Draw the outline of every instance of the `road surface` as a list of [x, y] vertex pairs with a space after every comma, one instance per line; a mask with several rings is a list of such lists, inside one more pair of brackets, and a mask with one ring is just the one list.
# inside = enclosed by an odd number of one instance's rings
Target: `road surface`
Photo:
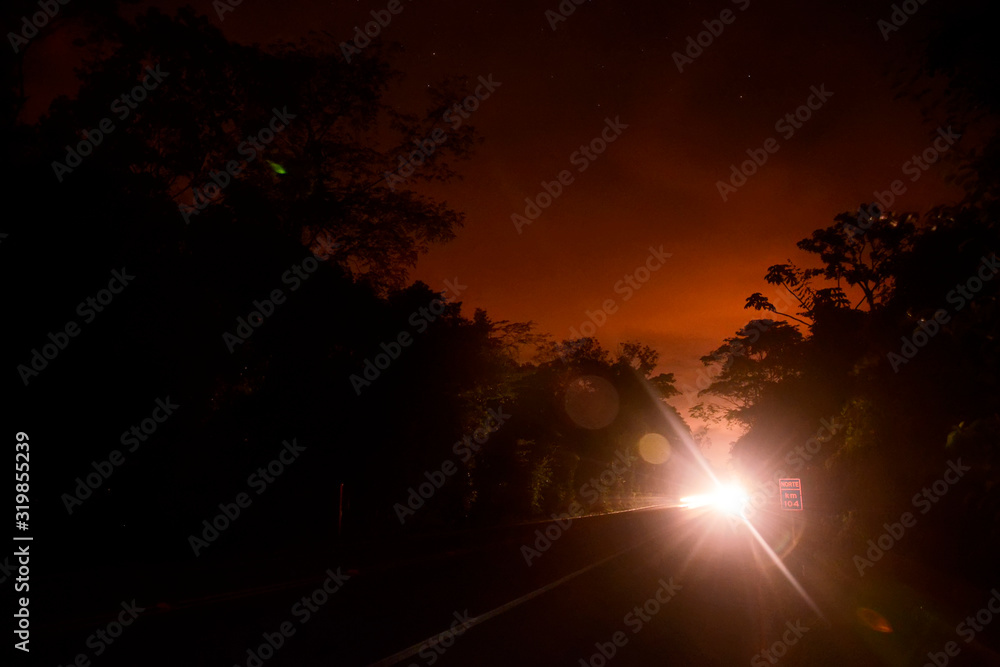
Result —
[[[325, 561], [322, 554], [304, 554], [294, 569], [280, 562], [255, 570], [238, 585], [221, 575], [154, 579], [142, 574], [95, 573], [89, 580], [64, 583], [64, 619], [43, 624], [34, 635], [50, 665], [212, 665], [254, 667], [281, 665], [402, 665], [408, 667], [467, 665], [789, 665], [922, 665], [939, 652], [951, 664], [1000, 664], [980, 640], [968, 644], [955, 636], [955, 622], [980, 608], [974, 591], [942, 602], [894, 581], [891, 567], [859, 577], [824, 560], [820, 549], [793, 548], [795, 525], [783, 516], [760, 528], [760, 534], [784, 556], [780, 567], [747, 527], [708, 511], [667, 508], [515, 527], [361, 550]], [[957, 640], [958, 657], [943, 652], [948, 640]], [[130, 618], [127, 607], [133, 596], [140, 611]]]

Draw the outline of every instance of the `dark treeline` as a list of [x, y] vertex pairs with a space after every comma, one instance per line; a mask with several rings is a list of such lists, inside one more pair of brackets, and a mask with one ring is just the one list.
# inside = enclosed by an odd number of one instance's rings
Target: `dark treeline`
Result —
[[758, 292], [747, 299], [746, 307], [762, 314], [702, 360], [719, 374], [702, 394], [712, 399], [697, 407], [702, 415], [740, 425], [746, 432], [731, 449], [734, 463], [751, 483], [780, 476], [802, 477], [806, 506], [823, 549], [836, 548], [848, 570], [867, 567], [851, 556], [868, 554], [871, 543], [909, 511], [917, 521], [892, 548], [894, 557], [906, 555], [994, 586], [1000, 533], [1000, 388], [998, 287], [1000, 235], [997, 225], [999, 99], [995, 78], [982, 73], [991, 47], [975, 12], [942, 12], [918, 52], [920, 67], [899, 77], [899, 93], [920, 99], [931, 131], [922, 164], [908, 163], [910, 169], [941, 168], [966, 189], [964, 200], [919, 215], [894, 209], [890, 183], [876, 184], [880, 200], [837, 215], [832, 223], [798, 242], [798, 248], [816, 257], [809, 268], [790, 263], [769, 267], [765, 278], [782, 297], [782, 304]]
[[[39, 120], [25, 123], [24, 47], [12, 63], [4, 106], [10, 139], [8, 187], [19, 214], [6, 219], [0, 249], [11, 302], [6, 333], [12, 416], [31, 417], [39, 460], [34, 498], [49, 529], [71, 542], [101, 540], [108, 550], [82, 559], [194, 557], [189, 538], [243, 492], [253, 501], [205, 553], [212, 557], [249, 546], [333, 541], [343, 485], [347, 537], [497, 524], [580, 508], [588, 512], [625, 507], [639, 496], [676, 493], [690, 461], [687, 427], [663, 399], [676, 394], [670, 374], [653, 376], [658, 353], [639, 342], [604, 351], [595, 340], [555, 341], [528, 323], [499, 321], [461, 307], [461, 276], [439, 285], [409, 284], [408, 272], [428, 246], [453, 239], [464, 216], [417, 191], [422, 182], [451, 180], [479, 140], [472, 124], [461, 125], [402, 185], [384, 180], [468, 87], [459, 77], [430, 89], [421, 113], [401, 112], [387, 100], [400, 76], [374, 44], [347, 63], [330, 37], [265, 47], [234, 44], [191, 9], [170, 18], [154, 9], [126, 22], [113, 4], [68, 5], [58, 18], [78, 36], [80, 89], [56, 100]], [[816, 267], [773, 266], [766, 279], [789, 294], [791, 311], [758, 294], [747, 301], [763, 315], [704, 359], [720, 373], [706, 393], [721, 401], [714, 414], [748, 429], [731, 453], [747, 478], [769, 479], [778, 470], [803, 479], [809, 509], [851, 554], [914, 506], [910, 499], [959, 460], [971, 469], [939, 499], [899, 548], [984, 575], [994, 568], [1000, 511], [996, 249], [997, 98], [994, 77], [970, 75], [989, 61], [964, 36], [989, 24], [962, 17], [957, 31], [943, 18], [905, 92], [916, 95], [931, 76], [951, 82], [945, 97], [929, 92], [928, 117], [966, 137], [986, 137], [961, 161], [966, 200], [919, 216], [866, 202], [798, 243], [817, 258]], [[147, 419], [167, 396], [178, 407], [138, 443], [121, 435]], [[270, 481], [258, 474], [293, 441], [305, 448]], [[808, 460], [796, 452], [827, 423], [838, 425]], [[664, 435], [671, 451], [656, 441], [640, 452], [639, 442], [649, 433]], [[77, 493], [96, 466], [112, 472]], [[108, 302], [85, 303], [107, 287]], [[125, 462], [104, 465], [116, 448]], [[231, 161], [246, 162], [237, 174], [226, 169]], [[14, 3], [18, 17], [30, 4]]]
[[[38, 121], [24, 122], [23, 49], [14, 65], [14, 85], [6, 89], [11, 152], [8, 185], [22, 212], [5, 223], [2, 253], [14, 315], [7, 332], [13, 416], [31, 417], [37, 458], [33, 499], [45, 530], [105, 550], [79, 553], [80, 562], [195, 556], [189, 538], [245, 492], [252, 502], [222, 535], [200, 550], [212, 558], [251, 546], [328, 543], [336, 538], [342, 486], [345, 537], [492, 524], [576, 510], [591, 512], [630, 506], [638, 496], [665, 493], [670, 468], [686, 458], [678, 436], [688, 429], [662, 398], [675, 393], [670, 375], [652, 376], [658, 353], [636, 342], [608, 352], [592, 339], [557, 343], [528, 324], [492, 320], [486, 312], [463, 310], [461, 276], [440, 285], [408, 284], [407, 272], [430, 244], [449, 241], [463, 222], [461, 214], [410, 189], [422, 182], [451, 179], [478, 140], [471, 124], [459, 128], [406, 182], [389, 188], [383, 180], [465, 87], [459, 79], [430, 90], [423, 114], [402, 113], [385, 99], [399, 75], [373, 45], [347, 63], [328, 37], [265, 48], [230, 43], [204, 18], [187, 9], [170, 18], [154, 9], [126, 22], [109, 6], [68, 6], [59, 18], [78, 38], [80, 89], [55, 100]], [[638, 457], [638, 441], [649, 432], [665, 435], [673, 442], [672, 464], [663, 440], [651, 443]]]

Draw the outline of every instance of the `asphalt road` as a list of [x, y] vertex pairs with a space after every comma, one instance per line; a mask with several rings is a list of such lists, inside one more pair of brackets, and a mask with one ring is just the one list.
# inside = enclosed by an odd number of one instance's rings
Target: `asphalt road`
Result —
[[[131, 589], [107, 572], [88, 581], [93, 593], [64, 591], [79, 602], [66, 606], [89, 611], [35, 630], [44, 664], [115, 665], [399, 665], [410, 666], [491, 665], [923, 665], [939, 652], [948, 664], [1000, 664], [982, 641], [995, 636], [996, 626], [967, 644], [955, 635], [955, 623], [987, 604], [988, 592], [963, 589], [949, 596], [936, 584], [919, 591], [887, 565], [861, 578], [825, 560], [821, 549], [795, 544], [798, 527], [785, 516], [759, 522], [760, 537], [780, 551], [777, 562], [746, 527], [710, 513], [673, 508], [640, 511], [576, 520], [561, 526], [552, 522], [402, 544], [372, 546], [325, 561], [322, 554], [302, 554], [293, 572], [279, 562], [253, 572], [238, 584], [223, 577], [189, 576], [166, 581], [136, 575]], [[114, 599], [128, 600], [127, 590], [135, 590], [139, 611], [133, 619]], [[957, 658], [944, 653], [947, 641], [957, 641]], [[123, 615], [130, 623], [121, 629], [113, 626]]]

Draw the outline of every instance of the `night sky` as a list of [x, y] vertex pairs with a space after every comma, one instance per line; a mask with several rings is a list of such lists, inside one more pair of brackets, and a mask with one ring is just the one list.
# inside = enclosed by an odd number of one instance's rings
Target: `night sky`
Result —
[[[459, 278], [467, 314], [482, 306], [496, 320], [532, 321], [557, 339], [566, 338], [609, 298], [618, 306], [596, 335], [608, 350], [625, 340], [638, 340], [660, 351], [660, 371], [677, 373], [680, 389], [692, 383], [704, 356], [756, 314], [742, 308], [751, 292], [774, 293], [762, 278], [768, 266], [788, 260], [808, 262], [794, 243], [901, 179], [907, 190], [892, 208], [917, 212], [958, 199], [959, 189], [944, 182], [952, 165], [939, 162], [913, 181], [902, 165], [931, 144], [936, 127], [923, 122], [918, 105], [908, 97], [897, 98], [893, 86], [933, 16], [926, 5], [886, 40], [876, 23], [891, 13], [890, 3], [849, 2], [787, 3], [746, 2], [678, 3], [593, 1], [578, 7], [553, 29], [545, 11], [558, 11], [558, 2], [406, 2], [377, 38], [402, 45], [392, 61], [406, 76], [392, 99], [403, 109], [419, 110], [418, 92], [446, 76], [467, 75], [472, 92], [480, 75], [500, 84], [469, 118], [485, 140], [472, 159], [459, 165], [463, 180], [425, 189], [468, 215], [456, 239], [424, 256], [411, 276], [441, 290], [445, 279]], [[219, 20], [209, 1], [194, 3], [232, 38], [247, 43], [298, 39], [311, 30], [323, 31], [337, 42], [352, 39], [354, 28], [388, 3], [244, 2]], [[30, 89], [26, 118], [36, 117], [56, 92], [67, 92], [78, 56], [64, 27], [36, 45], [25, 65], [26, 81], [42, 88]], [[779, 148], [725, 203], [716, 186], [752, 151], [760, 151], [770, 137]], [[530, 225], [517, 229], [511, 218], [565, 169], [574, 179]], [[645, 263], [652, 247], [672, 255], [626, 302], [616, 283]], [[582, 173], [572, 154], [599, 136], [609, 118], [628, 126]], [[673, 56], [725, 11], [730, 21], [681, 73]], [[791, 136], [776, 123], [808, 101], [813, 87], [832, 93]], [[721, 463], [735, 434], [716, 429], [710, 458]], [[692, 403], [683, 397], [671, 400], [683, 412]], [[169, 13], [174, 4], [157, 3]]]

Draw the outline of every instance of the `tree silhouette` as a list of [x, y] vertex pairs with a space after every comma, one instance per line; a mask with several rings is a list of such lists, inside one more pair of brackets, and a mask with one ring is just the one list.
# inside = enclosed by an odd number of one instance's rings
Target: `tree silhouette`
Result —
[[[385, 93], [401, 76], [387, 65], [378, 47], [367, 49], [348, 64], [329, 40], [315, 34], [299, 43], [265, 47], [231, 44], [205, 18], [184, 7], [172, 18], [152, 8], [132, 23], [110, 16], [90, 32], [85, 45], [107, 55], [81, 69], [82, 86], [75, 100], [60, 98], [40, 127], [58, 144], [76, 145], [73, 129], [91, 127], [107, 112], [108, 101], [133, 88], [148, 66], [164, 73], [162, 82], [127, 116], [79, 171], [102, 169], [101, 177], [118, 179], [151, 197], [173, 200], [178, 205], [178, 224], [205, 225], [216, 219], [254, 220], [310, 246], [321, 239], [333, 253], [332, 258], [349, 276], [366, 279], [379, 290], [402, 286], [407, 272], [430, 244], [450, 240], [463, 215], [412, 190], [415, 183], [456, 178], [452, 159], [469, 157], [476, 140], [472, 124], [448, 130], [447, 138], [426, 158], [414, 147], [442, 125], [443, 100], [457, 96], [456, 79], [436, 87], [421, 114], [405, 113], [384, 101]], [[387, 187], [384, 177], [412, 159], [419, 163], [403, 186]], [[226, 169], [234, 161], [240, 165], [238, 174]], [[74, 169], [64, 180], [82, 178]]]

